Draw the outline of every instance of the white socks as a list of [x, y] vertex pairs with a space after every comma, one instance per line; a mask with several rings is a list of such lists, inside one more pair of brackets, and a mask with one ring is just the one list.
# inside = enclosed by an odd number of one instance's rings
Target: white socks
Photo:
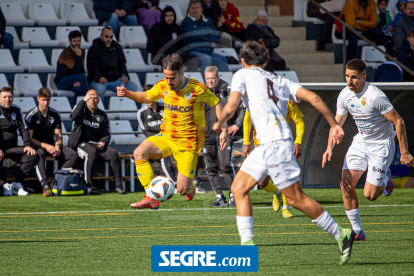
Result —
[[330, 215], [329, 215], [327, 211], [325, 211], [316, 219], [311, 221], [314, 223], [319, 227], [324, 230], [328, 232], [330, 234], [337, 240], [339, 237], [339, 229], [337, 224]]
[[278, 197], [281, 193], [280, 188], [276, 194]]
[[148, 187], [146, 190], [145, 188], [146, 196], [150, 197], [150, 190]]
[[253, 220], [252, 216], [247, 217], [241, 216], [236, 216], [238, 229], [239, 234], [241, 238], [241, 243], [243, 243], [253, 238]]
[[345, 210], [347, 216], [352, 226], [353, 231], [357, 233], [358, 232], [362, 231], [362, 226], [360, 217], [359, 208], [352, 210]]

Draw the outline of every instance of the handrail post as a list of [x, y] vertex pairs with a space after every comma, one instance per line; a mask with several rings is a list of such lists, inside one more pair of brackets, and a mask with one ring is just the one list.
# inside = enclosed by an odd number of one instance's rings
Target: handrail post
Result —
[[346, 81], [345, 77], [346, 65], [347, 59], [346, 42], [346, 30], [348, 30], [344, 27], [343, 26], [342, 35], [343, 42], [342, 45], [343, 61], [343, 75], [344, 81]]
[[268, 15], [268, 2], [269, 1], [265, 0], [265, 10]]

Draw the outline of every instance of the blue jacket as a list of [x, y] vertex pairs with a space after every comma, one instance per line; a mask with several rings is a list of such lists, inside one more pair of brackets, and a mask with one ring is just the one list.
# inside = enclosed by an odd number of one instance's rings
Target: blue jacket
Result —
[[[408, 41], [404, 41], [402, 47], [398, 50], [397, 57], [398, 60], [410, 69], [414, 71], [414, 64], [413, 51], [410, 47]], [[406, 81], [414, 81], [414, 76], [413, 76], [405, 71], [403, 73]]]
[[393, 21], [391, 25], [394, 29], [395, 27], [395, 26], [399, 20], [403, 17], [404, 13], [404, 12], [399, 10], [398, 7], [398, 3], [401, 2], [407, 3], [409, 1], [405, 0], [398, 0], [396, 4], [396, 9], [398, 13], [395, 16]]
[[379, 66], [375, 72], [374, 79], [375, 82], [404, 82], [403, 71], [400, 66], [399, 66], [394, 62], [390, 61], [386, 61], [386, 62]]
[[[211, 19], [202, 15], [202, 19], [198, 20], [189, 15], [181, 22], [181, 27], [185, 35], [189, 35], [183, 39], [184, 48], [186, 52], [195, 51], [207, 54], [213, 52], [212, 42], [218, 41], [219, 37], [218, 32], [213, 23]], [[190, 32], [192, 34], [185, 34]]]

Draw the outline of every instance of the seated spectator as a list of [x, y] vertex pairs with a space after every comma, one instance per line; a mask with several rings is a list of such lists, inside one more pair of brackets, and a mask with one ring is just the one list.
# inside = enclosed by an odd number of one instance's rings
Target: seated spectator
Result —
[[131, 26], [135, 26], [139, 24], [136, 17], [132, 10], [133, 6], [133, 0], [93, 0], [93, 9], [98, 20], [100, 25], [107, 20], [107, 25], [112, 27], [116, 36], [118, 32], [119, 21]]
[[168, 5], [163, 11], [161, 15], [161, 21], [153, 25], [150, 30], [147, 42], [147, 50], [152, 56], [152, 63], [158, 65], [162, 65], [162, 59], [166, 56], [175, 53], [180, 55], [185, 63], [195, 57], [186, 53], [182, 53], [183, 44], [183, 40], [180, 39], [183, 32], [180, 26], [176, 24], [176, 14], [173, 8]]
[[219, 67], [220, 71], [229, 71], [227, 58], [213, 52], [212, 42], [216, 42], [219, 38], [218, 33], [211, 19], [202, 15], [202, 5], [201, 0], [190, 0], [188, 7], [188, 16], [182, 21], [181, 26], [184, 33], [190, 33], [184, 40], [184, 46], [188, 47], [187, 53], [197, 57], [199, 61], [201, 69], [204, 73], [205, 67], [215, 64]]
[[88, 78], [90, 82], [90, 88], [95, 89], [103, 101], [104, 97], [104, 94], [106, 90], [116, 91], [116, 86], [125, 85], [127, 89], [133, 91], [137, 90], [137, 85], [129, 80], [129, 76], [126, 67], [126, 60], [121, 46], [117, 42], [113, 40], [113, 31], [109, 26], [102, 29], [100, 37], [93, 40], [93, 44], [89, 49], [87, 58]]
[[202, 4], [203, 12], [202, 12], [204, 16], [208, 17], [212, 20], [214, 25], [218, 31], [223, 32], [224, 32], [226, 28], [224, 15], [223, 17], [220, 6], [215, 1], [211, 0], [203, 0]]
[[248, 25], [246, 32], [246, 40], [253, 40], [258, 42], [262, 44], [268, 51], [269, 59], [265, 68], [264, 69], [271, 72], [276, 71], [282, 71], [286, 70], [286, 64], [283, 58], [278, 55], [274, 49], [278, 47], [280, 43], [280, 39], [274, 32], [266, 23], [268, 18], [266, 11], [262, 10], [258, 10], [255, 14], [253, 23]]
[[407, 0], [398, 0], [397, 4], [396, 5], [396, 9], [398, 13], [395, 16], [391, 26], [394, 28], [399, 20], [403, 17], [405, 8], [406, 6]]
[[100, 193], [93, 183], [92, 178], [98, 155], [108, 161], [113, 171], [116, 185], [115, 191], [121, 194], [126, 193], [122, 186], [121, 177], [121, 168], [120, 161], [117, 151], [108, 146], [111, 136], [109, 122], [106, 113], [98, 108], [99, 98], [98, 94], [96, 90], [90, 89], [85, 96], [73, 109], [70, 118], [75, 122], [69, 138], [69, 147], [77, 151], [80, 158], [85, 160], [84, 166], [85, 176], [85, 180], [87, 184], [88, 195], [99, 195]]
[[[0, 89], [0, 183], [3, 187], [3, 196], [12, 196], [13, 194], [21, 196], [25, 196], [29, 194], [24, 188], [23, 181], [34, 167], [37, 160], [36, 151], [32, 148], [27, 126], [22, 116], [21, 110], [18, 106], [13, 104], [13, 91], [11, 87], [4, 87]], [[9, 158], [18, 163], [21, 163], [14, 182], [12, 183], [7, 183], [6, 175], [3, 165], [3, 159]], [[23, 146], [18, 146], [18, 130], [23, 140]]]
[[14, 47], [13, 36], [10, 34], [5, 32], [6, 25], [6, 21], [3, 13], [0, 6], [0, 45], [3, 45], [5, 49], [6, 48], [10, 50], [12, 52]]
[[393, 30], [392, 23], [390, 16], [390, 11], [389, 13], [388, 6], [389, 0], [377, 0], [377, 7], [378, 26], [381, 30], [384, 37], [384, 42], [387, 48], [393, 48], [393, 39], [392, 34]]
[[[376, 13], [377, 6], [375, 0], [347, 0], [342, 10], [342, 14], [343, 14], [345, 18], [345, 22], [353, 28], [361, 32], [361, 34], [371, 40], [375, 41], [377, 45], [384, 45], [384, 38], [382, 33], [378, 26], [377, 11]], [[360, 38], [356, 35], [344, 27], [343, 32], [346, 29], [346, 39], [349, 40], [347, 51], [347, 61], [356, 58], [357, 47], [358, 41]], [[342, 33], [338, 33], [336, 30], [335, 35], [338, 39], [342, 39]]]
[[51, 93], [49, 89], [44, 87], [39, 90], [37, 99], [38, 103], [38, 106], [29, 111], [25, 119], [28, 129], [31, 142], [38, 155], [38, 160], [36, 168], [37, 175], [43, 188], [43, 196], [51, 196], [52, 192], [49, 184], [47, 178], [45, 163], [46, 161], [46, 156], [51, 156], [60, 161], [65, 161], [61, 168], [74, 168], [75, 165], [78, 159], [77, 153], [72, 149], [62, 143], [61, 119], [58, 111], [50, 107]]
[[398, 53], [399, 50], [403, 45], [409, 33], [413, 28], [414, 30], [414, 2], [408, 2], [405, 7], [404, 14], [402, 18], [398, 21], [394, 29], [394, 46]]
[[161, 15], [162, 11], [159, 7], [159, 0], [152, 0], [148, 2], [151, 6], [151, 8], [139, 8], [135, 13], [137, 17], [138, 23], [140, 25], [144, 27], [147, 34], [148, 34], [149, 29], [155, 24], [161, 21]]
[[[404, 81], [403, 72], [402, 68], [397, 64], [393, 61], [392, 61], [387, 57], [385, 57], [387, 61], [386, 60], [383, 64], [379, 66], [375, 72], [374, 79], [375, 82], [402, 82]], [[393, 49], [387, 49], [387, 54], [388, 54], [395, 58], [397, 57], [397, 52]]]
[[[414, 54], [413, 56], [414, 50], [414, 29], [409, 32], [407, 37], [406, 40], [407, 40], [398, 51], [397, 54], [397, 59], [406, 66], [410, 69], [414, 71]], [[414, 81], [414, 76], [404, 70], [403, 73], [405, 81]]]
[[54, 81], [58, 89], [63, 90], [72, 90], [74, 93], [74, 104], [76, 104], [76, 98], [79, 96], [84, 96], [88, 90], [88, 84], [84, 69], [85, 61], [85, 50], [80, 48], [81, 44], [81, 37], [82, 35], [80, 31], [74, 30], [69, 33], [69, 46], [63, 50], [58, 59], [57, 66], [56, 75]]
[[218, 0], [218, 3], [221, 9], [223, 15], [225, 19], [224, 25], [226, 26], [225, 31], [226, 32], [236, 37], [242, 41], [246, 41], [246, 31], [244, 27], [242, 22], [240, 22], [240, 19], [239, 12], [236, 6], [228, 1], [229, 0]]

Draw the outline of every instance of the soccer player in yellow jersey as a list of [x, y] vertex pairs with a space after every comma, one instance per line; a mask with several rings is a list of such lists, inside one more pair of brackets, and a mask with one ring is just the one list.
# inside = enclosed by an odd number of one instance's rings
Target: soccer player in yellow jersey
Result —
[[[198, 155], [204, 144], [205, 119], [204, 104], [214, 107], [217, 116], [219, 119], [222, 108], [217, 97], [203, 84], [194, 79], [184, 77], [183, 62], [180, 56], [174, 54], [164, 57], [162, 64], [164, 78], [159, 81], [149, 90], [145, 92], [134, 92], [126, 90], [125, 87], [117, 87], [117, 96], [126, 97], [140, 103], [154, 102], [161, 98], [164, 102], [164, 114], [160, 133], [148, 138], [134, 150], [135, 165], [138, 177], [147, 194], [140, 202], [132, 203], [131, 207], [139, 209], [145, 208], [158, 209], [159, 202], [148, 197], [150, 183], [154, 177], [154, 173], [147, 159], [159, 159], [173, 155], [178, 170], [177, 191], [189, 201], [195, 197], [195, 189], [193, 180], [197, 165]], [[221, 149], [225, 148], [227, 139], [227, 125], [223, 124], [220, 140]]]
[[[304, 133], [305, 127], [303, 119], [303, 115], [299, 109], [296, 103], [289, 99], [287, 112], [286, 121], [289, 122], [289, 118], [292, 118], [296, 125], [296, 138], [294, 142], [294, 157], [297, 158], [301, 156], [301, 145]], [[266, 191], [274, 194], [272, 203], [273, 209], [276, 213], [280, 210], [282, 198], [283, 196], [283, 203], [282, 214], [283, 218], [292, 218], [293, 216], [289, 210], [290, 207], [285, 196], [279, 190], [267, 176], [265, 179], [259, 182], [259, 186]], [[246, 110], [244, 121], [244, 127], [243, 131], [244, 141], [243, 156], [246, 157], [250, 152], [250, 133], [252, 126], [250, 117], [250, 113]], [[260, 143], [257, 139], [254, 130], [253, 134], [254, 148]]]

